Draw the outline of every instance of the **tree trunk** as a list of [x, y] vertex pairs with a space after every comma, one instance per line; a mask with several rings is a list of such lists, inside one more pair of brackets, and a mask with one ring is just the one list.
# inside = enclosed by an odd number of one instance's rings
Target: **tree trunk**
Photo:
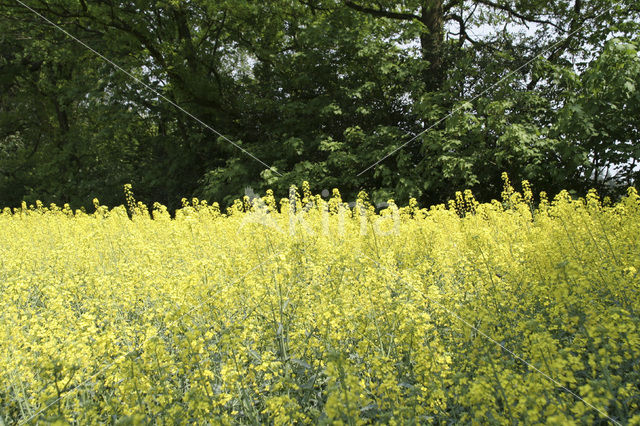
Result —
[[429, 63], [424, 73], [424, 79], [427, 90], [432, 92], [441, 89], [444, 78], [443, 59], [444, 27], [443, 4], [442, 0], [425, 0], [421, 11], [420, 20], [423, 25], [423, 30], [420, 36], [422, 59]]

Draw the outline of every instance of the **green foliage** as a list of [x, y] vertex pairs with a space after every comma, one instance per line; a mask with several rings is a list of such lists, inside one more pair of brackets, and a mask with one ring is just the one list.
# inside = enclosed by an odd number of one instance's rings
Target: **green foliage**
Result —
[[[322, 188], [342, 187], [344, 199], [353, 199], [364, 188], [379, 202], [390, 196], [406, 202], [411, 196], [428, 203], [444, 202], [453, 188], [471, 187], [482, 200], [501, 189], [497, 174], [505, 169], [516, 179], [527, 179], [537, 188], [553, 192], [565, 187], [579, 192], [595, 186], [607, 196], [637, 182], [639, 94], [638, 7], [632, 0], [576, 2], [505, 2], [349, 1], [325, 0], [251, 2], [236, 0], [98, 2], [33, 0], [28, 5], [109, 58], [148, 87], [139, 84], [17, 3], [2, 3], [0, 11], [0, 206], [38, 199], [90, 206], [92, 193], [111, 205], [120, 202], [120, 186], [127, 181], [147, 190], [139, 197], [163, 201], [174, 209], [183, 195], [230, 202], [249, 186], [260, 192], [270, 187], [285, 193], [291, 184], [309, 179]], [[269, 165], [271, 171], [167, 102], [168, 98]], [[361, 175], [357, 174], [400, 147], [398, 151]]]
[[640, 158], [640, 136], [637, 117], [640, 117], [640, 92], [636, 89], [640, 83], [640, 59], [637, 42], [618, 39], [608, 41], [602, 54], [592, 62], [579, 79], [579, 88], [568, 97], [567, 105], [562, 109], [558, 127], [578, 147], [579, 151], [571, 154], [574, 159], [582, 159], [581, 170], [585, 180], [583, 187], [592, 186], [604, 190], [620, 189], [622, 185], [636, 183], [640, 174], [637, 165]]

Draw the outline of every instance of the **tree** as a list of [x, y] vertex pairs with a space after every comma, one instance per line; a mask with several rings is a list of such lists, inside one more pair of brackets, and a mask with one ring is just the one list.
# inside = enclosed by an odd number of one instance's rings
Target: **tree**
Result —
[[[267, 2], [192, 0], [153, 2], [146, 0], [55, 1], [31, 0], [28, 5], [120, 66], [120, 71], [16, 2], [0, 4], [2, 91], [0, 95], [0, 204], [17, 204], [22, 198], [89, 205], [94, 195], [111, 204], [121, 201], [121, 185], [131, 181], [142, 199], [177, 206], [181, 197], [193, 195], [229, 203], [248, 186], [259, 192], [270, 187], [285, 195], [289, 185], [309, 179], [318, 190], [339, 187], [345, 198], [354, 198], [362, 188], [371, 192], [375, 202], [394, 197], [401, 202], [412, 196], [427, 204], [445, 201], [455, 189], [472, 188], [480, 198], [494, 197], [500, 192], [502, 171], [508, 171], [514, 180], [529, 179], [537, 189], [552, 192], [561, 188], [581, 190], [592, 184], [604, 189], [635, 182], [637, 116], [618, 114], [614, 111], [637, 112], [637, 66], [638, 3], [633, 1], [568, 0], [515, 2], [503, 0], [415, 0], [399, 2], [383, 0], [276, 0]], [[606, 168], [616, 171], [616, 178], [601, 179]], [[198, 119], [225, 135], [228, 141], [204, 127]]]

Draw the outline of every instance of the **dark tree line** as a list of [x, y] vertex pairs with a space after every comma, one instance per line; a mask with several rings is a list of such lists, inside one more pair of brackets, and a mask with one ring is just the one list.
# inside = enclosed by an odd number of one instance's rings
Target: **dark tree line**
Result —
[[[146, 88], [14, 0], [4, 0], [0, 5], [0, 205], [18, 205], [22, 199], [90, 206], [93, 196], [110, 205], [123, 203], [122, 184], [131, 182], [140, 198], [177, 206], [181, 197], [195, 196], [228, 203], [249, 187], [258, 192], [270, 188], [285, 197], [288, 187], [307, 179], [317, 191], [339, 187], [346, 199], [365, 188], [377, 202], [392, 197], [401, 202], [412, 196], [427, 204], [444, 201], [457, 189], [471, 188], [480, 200], [499, 196], [501, 171], [507, 171], [513, 180], [530, 179], [535, 189], [553, 193], [563, 188], [580, 192], [592, 187], [612, 196], [638, 181], [640, 96], [640, 2], [632, 0], [615, 1], [407, 0], [402, 2], [358, 0], [273, 0], [261, 2], [235, 0], [153, 1], [22, 0], [30, 7], [123, 68], [153, 90]], [[158, 96], [158, 92], [274, 168], [269, 169]], [[416, 135], [420, 136], [364, 173], [359, 174]]]

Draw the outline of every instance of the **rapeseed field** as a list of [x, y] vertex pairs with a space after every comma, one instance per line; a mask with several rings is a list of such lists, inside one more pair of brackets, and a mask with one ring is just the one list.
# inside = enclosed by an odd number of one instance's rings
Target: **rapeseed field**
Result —
[[0, 217], [0, 423], [115, 424], [372, 424], [534, 424], [640, 424], [640, 198], [633, 188], [617, 203], [600, 200], [594, 190], [577, 200], [564, 191], [551, 199], [533, 195], [526, 181], [518, 193], [505, 178], [502, 200], [479, 204], [469, 191], [457, 194], [450, 204], [421, 209], [414, 200], [400, 208], [391, 199], [384, 209], [376, 210], [362, 192], [354, 206], [344, 203], [337, 189], [327, 198], [312, 194], [307, 183], [278, 203], [271, 191], [261, 198], [238, 200], [228, 211], [198, 200], [185, 201], [173, 218], [159, 203], [150, 208], [136, 201], [127, 186], [127, 205], [109, 209], [95, 200], [95, 212], [72, 211], [69, 207], [35, 205], [3, 210]]

